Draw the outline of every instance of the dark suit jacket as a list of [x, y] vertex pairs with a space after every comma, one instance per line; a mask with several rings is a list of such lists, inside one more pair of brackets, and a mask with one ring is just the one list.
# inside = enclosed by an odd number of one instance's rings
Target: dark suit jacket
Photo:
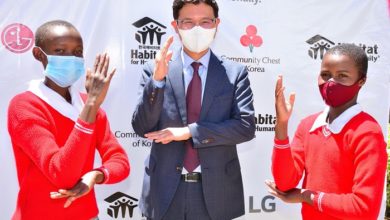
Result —
[[[180, 52], [177, 57], [170, 62], [165, 87], [157, 88], [154, 84], [151, 77], [154, 69], [153, 63], [146, 63], [141, 81], [140, 96], [132, 120], [133, 128], [138, 135], [142, 136], [146, 133], [171, 127], [183, 127], [189, 125], [194, 145], [198, 150], [202, 173], [202, 183], [204, 196], [207, 209], [212, 219], [219, 220], [231, 219], [243, 215], [245, 211], [244, 204], [243, 188], [239, 161], [236, 148], [237, 144], [250, 140], [254, 137], [255, 129], [253, 98], [247, 71], [245, 67], [228, 60], [221, 60], [211, 53], [201, 110], [200, 119], [197, 123], [187, 125], [185, 90], [183, 78], [183, 70]], [[146, 163], [144, 180], [141, 200], [139, 205], [145, 215], [154, 219], [161, 219], [167, 210], [173, 198], [180, 181], [185, 150], [185, 141], [167, 143], [166, 145], [153, 143], [149, 159]]]

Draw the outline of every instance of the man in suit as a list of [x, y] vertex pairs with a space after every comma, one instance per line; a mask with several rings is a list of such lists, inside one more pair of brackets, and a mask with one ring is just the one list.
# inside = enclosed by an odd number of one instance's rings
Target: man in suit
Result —
[[223, 220], [232, 219], [245, 214], [244, 204], [243, 187], [236, 145], [253, 139], [255, 130], [253, 98], [246, 67], [233, 62], [220, 59], [208, 48], [215, 36], [220, 19], [218, 17], [218, 6], [215, 0], [174, 0], [173, 5], [174, 20], [171, 24], [180, 37], [183, 47], [174, 57], [169, 49], [173, 40], [172, 36], [167, 40], [153, 63], [146, 64], [141, 81], [140, 96], [131, 122], [136, 133], [153, 141], [150, 155], [146, 163], [144, 183], [140, 204], [140, 208], [149, 219], [188, 220]]

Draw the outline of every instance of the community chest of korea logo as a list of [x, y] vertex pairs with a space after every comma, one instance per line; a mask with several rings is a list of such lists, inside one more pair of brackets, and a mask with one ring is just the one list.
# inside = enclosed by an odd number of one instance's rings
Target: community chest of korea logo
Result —
[[221, 55], [221, 58], [231, 60], [242, 64], [246, 66], [247, 71], [253, 73], [266, 73], [266, 66], [280, 65], [282, 60], [278, 57], [271, 57], [267, 55], [264, 55], [262, 51], [255, 48], [260, 48], [263, 44], [263, 37], [259, 33], [259, 28], [252, 24], [244, 26], [243, 33], [239, 35], [239, 39], [237, 40], [237, 44], [239, 43], [244, 48], [241, 54], [235, 52], [237, 51], [232, 51], [231, 55]]
[[14, 53], [23, 53], [29, 50], [34, 44], [34, 35], [30, 28], [20, 23], [14, 23], [7, 26], [2, 30], [1, 35], [1, 39], [2, 43], [5, 47], [5, 48]]
[[257, 34], [257, 30], [256, 26], [252, 25], [248, 25], [246, 28], [246, 33], [241, 36], [240, 41], [241, 45], [245, 47], [249, 47], [251, 53], [252, 53], [254, 48], [256, 47], [260, 47], [262, 45], [263, 41], [262, 37], [261, 36]]

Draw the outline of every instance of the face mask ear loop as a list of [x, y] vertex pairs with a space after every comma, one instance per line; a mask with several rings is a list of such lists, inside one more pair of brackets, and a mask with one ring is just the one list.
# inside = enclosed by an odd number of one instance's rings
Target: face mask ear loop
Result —
[[37, 46], [35, 46], [35, 48], [39, 48], [39, 50], [47, 56], [49, 55], [45, 53], [41, 47]]
[[365, 83], [367, 76], [361, 76], [357, 81], [356, 83], [358, 84], [361, 79], [362, 81], [363, 84], [359, 87], [362, 87]]
[[47, 60], [48, 58], [48, 54], [45, 53], [41, 47], [37, 46], [34, 47], [37, 48], [46, 56]]

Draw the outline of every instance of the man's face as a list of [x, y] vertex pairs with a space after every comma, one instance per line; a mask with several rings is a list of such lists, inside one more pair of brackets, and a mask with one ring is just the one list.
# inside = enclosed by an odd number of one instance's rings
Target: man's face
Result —
[[[202, 2], [200, 3], [195, 5], [195, 4], [188, 3], [190, 4], [185, 4], [179, 12], [179, 16], [177, 21], [172, 21], [172, 25], [177, 33], [178, 33], [178, 29], [191, 29], [194, 25], [205, 26], [205, 28], [217, 28], [220, 21], [219, 18], [215, 18], [214, 14], [213, 9], [212, 7]], [[210, 25], [210, 21], [212, 21], [211, 23]]]

